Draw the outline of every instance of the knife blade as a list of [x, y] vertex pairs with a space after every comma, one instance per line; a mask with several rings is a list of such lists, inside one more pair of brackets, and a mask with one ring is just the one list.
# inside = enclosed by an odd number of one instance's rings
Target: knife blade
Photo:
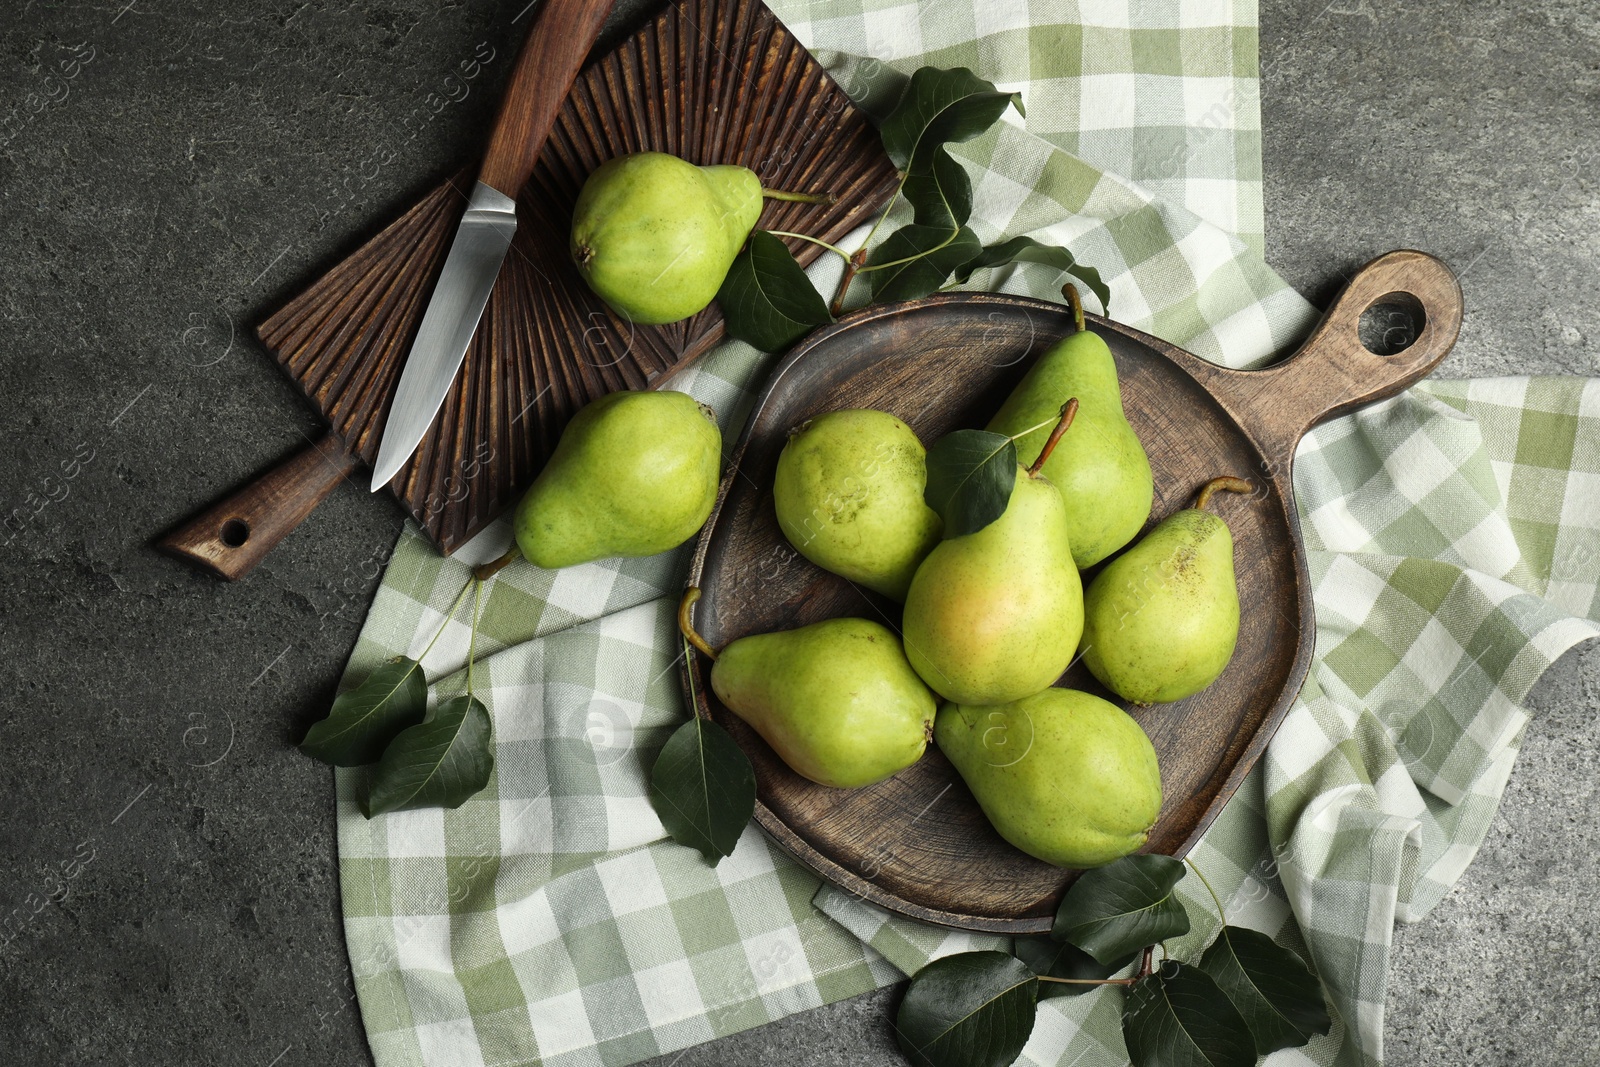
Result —
[[521, 51], [501, 106], [474, 189], [410, 350], [383, 427], [370, 490], [375, 491], [388, 484], [405, 465], [432, 424], [463, 361], [516, 230], [515, 196], [527, 182], [561, 105], [614, 0], [542, 0], [537, 21]]
[[411, 348], [385, 423], [373, 471], [372, 492], [382, 488], [400, 471], [419, 444], [443, 402], [465, 356], [517, 228], [514, 199], [481, 181], [477, 181]]

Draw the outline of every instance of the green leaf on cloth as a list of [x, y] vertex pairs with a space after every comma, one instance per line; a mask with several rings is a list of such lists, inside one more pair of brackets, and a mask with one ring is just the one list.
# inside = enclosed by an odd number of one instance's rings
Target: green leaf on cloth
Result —
[[491, 719], [484, 704], [468, 693], [442, 702], [420, 723], [401, 732], [385, 749], [373, 775], [365, 809], [368, 819], [384, 813], [432, 806], [456, 808], [485, 787], [494, 767]]
[[720, 289], [717, 297], [729, 335], [767, 352], [781, 352], [816, 327], [832, 321], [826, 303], [784, 243], [766, 230], [754, 230], [745, 249], [736, 257]]
[[1052, 937], [1077, 945], [1100, 963], [1109, 963], [1145, 947], [1187, 933], [1191, 925], [1186, 910], [1173, 889], [1187, 870], [1181, 861], [1163, 855], [1132, 855], [1083, 873], [1064, 894], [1052, 929]]
[[897, 1015], [895, 1030], [900, 1049], [918, 1067], [1008, 1067], [1016, 1060], [1034, 1027], [1038, 981], [1031, 970], [1016, 957], [993, 950], [948, 955], [930, 963], [915, 974]]
[[1284, 1048], [1304, 1046], [1312, 1036], [1327, 1034], [1332, 1024], [1319, 981], [1297, 955], [1259, 931], [1227, 925], [1206, 952], [1198, 966], [1212, 977], [1245, 1019], [1255, 1040], [1256, 1051], [1262, 1055]]
[[994, 85], [965, 68], [945, 69], [923, 67], [913, 74], [898, 104], [879, 126], [885, 150], [896, 167], [904, 171], [924, 145], [967, 141], [983, 133], [1012, 105], [1022, 112], [1021, 94], [998, 91]]
[[373, 671], [356, 687], [341, 693], [335, 698], [328, 716], [312, 725], [299, 747], [306, 754], [330, 765], [348, 767], [369, 764], [378, 761], [386, 747], [401, 731], [422, 721], [426, 711], [427, 687], [422, 668], [418, 662], [402, 656], [385, 663]]
[[901, 191], [913, 208], [915, 224], [950, 232], [964, 225], [970, 217], [972, 205], [971, 182], [964, 168], [941, 147], [936, 145], [918, 154], [905, 178]]
[[713, 865], [731, 854], [753, 813], [756, 792], [753, 769], [747, 757], [721, 726], [696, 714], [672, 734], [657, 759], [650, 780], [650, 801], [671, 837], [680, 844], [698, 849]]
[[964, 225], [953, 232], [948, 226], [926, 226], [913, 223], [896, 230], [872, 250], [861, 273], [869, 280], [873, 302], [887, 302], [916, 299], [932, 294], [944, 285], [952, 272], [979, 252], [981, 244], [975, 233]]
[[1097, 269], [1079, 263], [1071, 251], [1061, 246], [1046, 244], [1027, 236], [1019, 236], [997, 244], [984, 247], [979, 255], [956, 270], [954, 276], [956, 281], [965, 283], [976, 270], [998, 267], [1016, 261], [1039, 263], [1065, 273], [1083, 282], [1095, 295], [1105, 313], [1110, 314], [1110, 292]]
[[1123, 1030], [1132, 1067], [1254, 1067], [1257, 1056], [1247, 1022], [1208, 974], [1192, 966], [1168, 960], [1158, 972], [1139, 981], [1130, 990], [1123, 1010]]

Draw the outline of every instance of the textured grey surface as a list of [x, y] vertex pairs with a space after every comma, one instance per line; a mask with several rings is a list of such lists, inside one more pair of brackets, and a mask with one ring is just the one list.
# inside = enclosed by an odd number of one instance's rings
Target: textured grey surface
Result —
[[[8, 461], [0, 465], [0, 510], [23, 509], [27, 524], [0, 548], [0, 803], [0, 1060], [8, 1064], [325, 1065], [367, 1062], [338, 923], [329, 774], [290, 746], [325, 707], [401, 518], [392, 503], [345, 484], [244, 583], [222, 584], [155, 555], [147, 544], [162, 528], [300, 446], [317, 423], [248, 332], [253, 322], [482, 139], [526, 0], [226, 0], [13, 3], [0, 34], [0, 397]], [[1438, 252], [1464, 272], [1469, 320], [1444, 373], [1599, 372], [1600, 303], [1595, 300], [1600, 29], [1581, 0], [1542, 0], [1529, 4], [1288, 0], [1262, 12], [1269, 259], [1306, 294], [1325, 299], [1346, 272], [1379, 251], [1408, 244]], [[1399, 931], [1389, 1031], [1393, 1064], [1595, 1063], [1600, 994], [1590, 946], [1600, 934], [1596, 810], [1600, 649], [1571, 653], [1535, 691], [1536, 716], [1500, 822], [1461, 886], [1425, 923]], [[886, 1025], [892, 989], [660, 1060], [690, 1067], [783, 1060], [800, 1065], [898, 1063]], [[447, 103], [446, 76], [484, 40], [499, 51], [462, 100]]]

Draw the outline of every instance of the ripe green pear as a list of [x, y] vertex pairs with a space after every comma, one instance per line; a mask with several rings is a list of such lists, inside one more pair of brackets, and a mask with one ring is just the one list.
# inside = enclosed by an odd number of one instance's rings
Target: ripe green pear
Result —
[[902, 631], [909, 660], [928, 685], [947, 699], [973, 705], [1003, 704], [1035, 693], [1051, 685], [1067, 668], [1076, 649], [1083, 622], [1082, 585], [1072, 558], [1065, 506], [1059, 493], [1048, 479], [1020, 467], [1005, 512], [997, 519], [975, 532], [941, 541], [916, 570], [906, 598]]
[[1004, 839], [1028, 854], [1057, 866], [1077, 868], [1099, 867], [1142, 847], [1160, 812], [1162, 793], [1156, 753], [1145, 731], [1125, 711], [1093, 695], [1068, 689], [1052, 688], [1015, 702], [985, 708], [946, 703], [938, 711], [934, 734], [937, 745], [961, 775], [987, 817]]
[[902, 602], [918, 565], [939, 540], [942, 522], [924, 500], [926, 481], [925, 449], [911, 428], [890, 413], [856, 408], [822, 415], [793, 430], [779, 458], [774, 483], [775, 512], [781, 529], [793, 546], [816, 565]]
[[759, 178], [746, 167], [727, 165], [698, 167], [668, 153], [646, 152], [612, 158], [587, 178], [575, 206], [570, 241], [572, 258], [591, 289], [624, 318], [642, 325], [666, 324], [692, 316], [710, 304], [761, 212], [763, 192]]
[[569, 422], [548, 462], [520, 502], [513, 517], [517, 545], [528, 560], [543, 568], [558, 568], [615, 556], [649, 556], [678, 546], [695, 534], [708, 518], [717, 493], [721, 454], [721, 435], [710, 410], [682, 392], [664, 391], [617, 391], [586, 404]]
[[1232, 479], [1218, 479], [1235, 485], [1211, 485], [1202, 491], [1196, 506], [1174, 513], [1099, 573], [1086, 592], [1082, 656], [1091, 673], [1112, 691], [1137, 704], [1163, 703], [1185, 698], [1209, 686], [1225, 670], [1236, 646], [1240, 616], [1231, 531], [1221, 518], [1203, 509], [1215, 487], [1248, 492], [1248, 483]]
[[1059, 490], [1067, 505], [1068, 527], [1075, 562], [1080, 569], [1094, 565], [1132, 540], [1148, 519], [1153, 499], [1152, 473], [1146, 453], [1124, 414], [1114, 357], [1099, 335], [1081, 328], [1042, 354], [988, 424], [988, 430], [1012, 436], [1039, 427], [1015, 440], [1019, 461], [1030, 465], [1042, 450], [1049, 433], [1047, 422], [1069, 397], [1077, 397], [1080, 405], [1071, 433], [1060, 442], [1042, 469]]
[[793, 770], [818, 784], [840, 788], [860, 787], [886, 778], [919, 760], [931, 735], [937, 702], [907, 661], [898, 636], [878, 622], [841, 617], [794, 629], [744, 637], [730, 643], [718, 654], [711, 672], [711, 686], [722, 703], [755, 729]]

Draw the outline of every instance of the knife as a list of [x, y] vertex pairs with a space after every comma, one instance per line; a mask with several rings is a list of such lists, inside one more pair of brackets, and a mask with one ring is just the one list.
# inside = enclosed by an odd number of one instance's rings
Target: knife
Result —
[[370, 489], [375, 492], [389, 483], [404, 467], [432, 423], [457, 374], [517, 229], [515, 198], [529, 178], [560, 107], [603, 24], [613, 0], [541, 0], [536, 21], [520, 53], [490, 136], [488, 147], [458, 229], [408, 355], [382, 431]]

